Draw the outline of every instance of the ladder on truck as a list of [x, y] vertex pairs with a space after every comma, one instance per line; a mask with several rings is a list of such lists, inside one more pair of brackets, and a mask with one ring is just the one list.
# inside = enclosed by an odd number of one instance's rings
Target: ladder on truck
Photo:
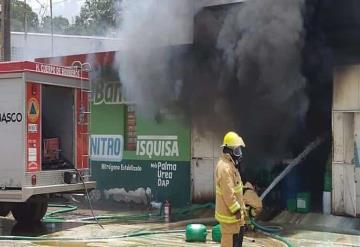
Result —
[[[89, 167], [90, 165], [89, 142], [90, 138], [91, 124], [91, 108], [92, 96], [91, 94], [92, 90], [92, 86], [91, 79], [89, 85], [89, 89], [85, 88], [83, 77], [83, 72], [92, 72], [92, 66], [88, 63], [82, 63], [79, 61], [74, 61], [72, 64], [73, 67], [80, 70], [80, 82], [81, 80], [80, 89], [80, 110], [78, 122], [79, 126], [85, 127], [86, 131], [83, 131], [82, 127], [80, 133], [81, 137], [80, 148], [82, 150], [81, 159], [81, 166], [83, 169], [85, 160], [87, 160]], [[90, 170], [88, 168], [89, 174], [81, 174], [85, 178], [91, 177]], [[86, 105], [84, 105], [84, 97], [87, 97]], [[85, 140], [87, 144], [87, 148], [86, 149]]]

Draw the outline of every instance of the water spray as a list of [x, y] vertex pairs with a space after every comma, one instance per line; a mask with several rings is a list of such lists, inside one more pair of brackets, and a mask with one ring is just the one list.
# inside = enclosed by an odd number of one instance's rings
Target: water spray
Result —
[[287, 167], [280, 173], [260, 196], [261, 200], [263, 200], [269, 193], [285, 176], [296, 166], [302, 161], [315, 149], [321, 144], [324, 139], [320, 137], [316, 139], [307, 146], [302, 153], [299, 154], [296, 158], [289, 162]]

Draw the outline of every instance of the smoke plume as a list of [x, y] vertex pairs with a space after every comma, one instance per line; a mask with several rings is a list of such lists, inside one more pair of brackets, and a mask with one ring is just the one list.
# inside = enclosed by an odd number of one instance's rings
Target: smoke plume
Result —
[[172, 98], [176, 97], [176, 91], [178, 91], [179, 85], [171, 82], [170, 63], [172, 54], [170, 46], [191, 42], [190, 34], [192, 19], [192, 6], [191, 1], [185, 0], [178, 1], [168, 0], [138, 0], [134, 1], [130, 0], [124, 0], [121, 7], [123, 12], [123, 23], [120, 31], [120, 35], [124, 40], [124, 50], [117, 57], [117, 64], [119, 67], [119, 75], [124, 85], [125, 95], [128, 101], [136, 102], [140, 111], [147, 112], [150, 110], [154, 111], [161, 105], [165, 105], [170, 102]]
[[184, 1], [180, 0], [157, 4], [155, 0], [149, 1], [124, 1], [124, 24], [121, 30], [122, 37], [126, 39], [125, 51], [118, 56], [120, 77], [125, 88], [128, 100], [157, 109], [175, 102], [187, 115], [198, 130], [221, 135], [230, 130], [235, 130], [243, 136], [247, 145], [248, 163], [275, 162], [295, 156], [289, 146], [292, 138], [304, 128], [304, 120], [308, 107], [308, 99], [305, 93], [306, 80], [301, 72], [302, 62], [302, 50], [304, 43], [304, 33], [302, 13], [304, 5], [303, 0], [253, 0], [242, 4], [216, 9], [202, 9], [195, 15], [193, 45], [178, 47], [172, 39], [180, 31], [190, 27], [183, 24], [185, 19], [191, 17], [192, 12], [182, 13], [179, 9], [190, 10], [183, 7]]
[[266, 157], [278, 158], [292, 156], [289, 146], [289, 142], [295, 131], [299, 131], [308, 108], [308, 101], [305, 91], [306, 81], [301, 72], [301, 52], [304, 42], [303, 38], [304, 34], [302, 12], [303, 4], [302, 0], [289, 1], [285, 0], [256, 0], [247, 2], [244, 6], [233, 10], [226, 17], [218, 37], [217, 47], [222, 51], [222, 61], [224, 65], [220, 73], [218, 86], [228, 100], [237, 128], [245, 137], [250, 146], [256, 146], [258, 150], [254, 150], [257, 154]]

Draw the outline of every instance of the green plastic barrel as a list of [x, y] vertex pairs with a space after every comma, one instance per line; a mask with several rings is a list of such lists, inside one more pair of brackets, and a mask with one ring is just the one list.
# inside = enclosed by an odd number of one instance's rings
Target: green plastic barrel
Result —
[[215, 242], [221, 242], [221, 228], [220, 224], [215, 225], [212, 229], [212, 240]]
[[324, 191], [329, 192], [333, 191], [332, 190], [332, 176], [331, 171], [326, 171], [324, 175]]
[[206, 226], [201, 224], [190, 224], [186, 226], [186, 241], [189, 242], [206, 242], [207, 230]]
[[287, 208], [289, 212], [295, 212], [297, 207], [297, 202], [295, 198], [293, 199], [287, 199]]
[[304, 213], [308, 213], [310, 211], [311, 195], [311, 194], [307, 192], [302, 192], [304, 193], [298, 193], [297, 196], [297, 212]]

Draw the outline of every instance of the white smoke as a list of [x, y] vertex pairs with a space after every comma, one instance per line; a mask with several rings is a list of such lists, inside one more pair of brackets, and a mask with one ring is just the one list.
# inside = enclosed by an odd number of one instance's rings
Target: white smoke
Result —
[[53, 4], [53, 12], [54, 16], [62, 16], [68, 19], [70, 23], [73, 23], [76, 16], [78, 16], [80, 13], [81, 7], [85, 1], [86, 0], [67, 0]]
[[116, 66], [118, 67], [120, 78], [124, 86], [125, 96], [128, 101], [133, 101], [137, 103], [140, 110], [146, 105], [147, 110], [155, 107], [159, 102], [163, 103], [174, 97], [179, 90], [179, 83], [172, 82], [168, 72], [170, 60], [172, 55], [168, 47], [180, 44], [192, 43], [192, 38], [193, 6], [191, 0], [124, 0], [121, 7], [122, 8], [123, 22], [121, 27], [119, 36], [124, 40], [124, 50], [118, 54]]

